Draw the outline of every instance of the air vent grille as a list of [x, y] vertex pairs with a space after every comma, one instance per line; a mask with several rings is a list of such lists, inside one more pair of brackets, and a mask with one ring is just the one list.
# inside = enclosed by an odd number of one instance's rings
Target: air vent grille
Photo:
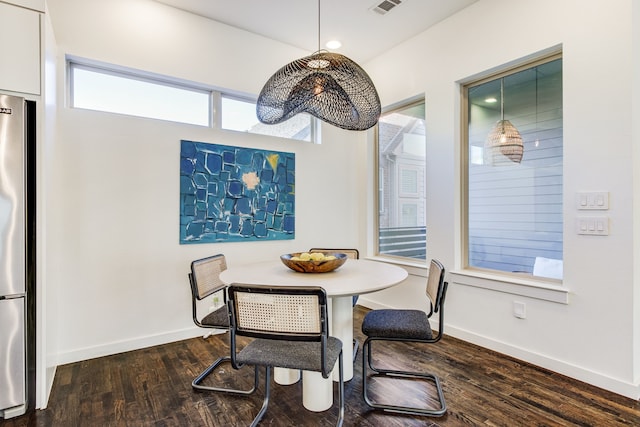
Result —
[[373, 10], [373, 11], [382, 15], [389, 13], [390, 11], [403, 2], [403, 0], [383, 0], [383, 1], [378, 4], [377, 4], [370, 9]]

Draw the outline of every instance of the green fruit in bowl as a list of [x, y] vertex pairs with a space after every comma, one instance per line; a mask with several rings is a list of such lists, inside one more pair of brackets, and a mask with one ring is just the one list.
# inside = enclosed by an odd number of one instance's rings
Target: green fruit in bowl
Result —
[[316, 261], [322, 261], [325, 259], [325, 255], [322, 253], [312, 253], [311, 255], [310, 253], [311, 260]]

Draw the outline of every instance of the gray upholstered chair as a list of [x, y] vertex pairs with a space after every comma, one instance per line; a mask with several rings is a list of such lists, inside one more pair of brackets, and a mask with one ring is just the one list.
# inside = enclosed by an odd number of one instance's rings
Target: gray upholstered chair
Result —
[[[448, 283], [444, 280], [445, 270], [442, 264], [436, 260], [430, 262], [429, 275], [427, 280], [426, 293], [430, 303], [429, 313], [420, 310], [400, 309], [381, 309], [373, 310], [366, 314], [362, 323], [362, 331], [367, 337], [363, 346], [363, 398], [370, 407], [391, 412], [402, 413], [417, 415], [440, 416], [446, 412], [446, 405], [441, 385], [438, 377], [430, 373], [385, 369], [378, 367], [385, 362], [376, 357], [376, 366], [372, 360], [372, 346], [373, 342], [396, 341], [432, 344], [438, 342], [443, 337], [444, 321], [444, 303]], [[368, 382], [369, 372], [373, 373], [372, 378], [393, 377], [396, 393], [402, 394], [398, 380], [405, 380], [413, 384], [417, 381], [422, 381], [434, 384], [437, 392], [438, 408], [431, 408], [426, 405], [418, 407], [376, 402], [369, 395]], [[439, 313], [439, 331], [434, 335], [429, 320], [433, 313]], [[396, 366], [403, 354], [398, 352], [392, 362]], [[407, 393], [416, 392], [408, 386]]]
[[[201, 328], [229, 330], [229, 315], [226, 300], [226, 285], [220, 281], [219, 274], [226, 269], [226, 260], [223, 254], [216, 255], [193, 261], [188, 275], [192, 294], [192, 315], [194, 323]], [[230, 364], [231, 360], [229, 356], [223, 356], [216, 360], [192, 381], [192, 387], [197, 390], [218, 391], [239, 394], [252, 394], [257, 388], [258, 380], [258, 367], [255, 367], [254, 387], [248, 390], [208, 385], [202, 385], [203, 381], [224, 363]], [[198, 311], [198, 302], [216, 293], [220, 293], [223, 299], [221, 306], [200, 318]]]
[[[272, 286], [233, 284], [228, 288], [230, 319], [230, 340], [232, 366], [239, 368], [246, 364], [265, 367], [265, 394], [262, 407], [250, 426], [256, 426], [260, 421], [266, 412], [270, 397], [271, 370], [275, 367], [320, 372], [324, 378], [329, 378], [337, 359], [339, 371], [338, 391], [339, 395], [339, 412], [337, 426], [341, 426], [344, 419], [344, 393], [342, 344], [340, 340], [328, 335], [327, 298], [325, 290], [319, 287]], [[238, 336], [254, 338], [239, 351], [236, 344]]]

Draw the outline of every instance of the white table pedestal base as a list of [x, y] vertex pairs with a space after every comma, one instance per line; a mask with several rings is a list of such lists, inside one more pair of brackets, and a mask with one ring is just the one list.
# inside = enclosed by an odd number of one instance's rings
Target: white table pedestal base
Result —
[[[330, 329], [330, 335], [340, 339], [343, 345], [343, 378], [345, 382], [353, 379], [353, 363], [352, 359], [353, 347], [353, 300], [352, 296], [343, 296], [339, 297], [330, 297], [329, 300], [328, 312], [331, 318], [329, 323]], [[339, 374], [336, 363], [336, 368], [333, 372], [333, 381], [339, 381]]]
[[330, 377], [325, 379], [320, 372], [306, 371], [302, 371], [303, 391], [303, 406], [310, 411], [319, 412], [327, 410], [333, 405], [333, 382]]
[[299, 381], [300, 377], [300, 370], [289, 369], [285, 368], [281, 368], [275, 367], [273, 376], [276, 383], [282, 385], [289, 385], [294, 384]]
[[[353, 337], [352, 296], [345, 296], [343, 297], [330, 297], [328, 303], [328, 311], [330, 318], [329, 324], [330, 328], [330, 335], [337, 337], [342, 340], [343, 346], [343, 372], [344, 382], [353, 379], [353, 365], [352, 361], [353, 343]], [[338, 361], [336, 363], [331, 376], [325, 379], [320, 372], [302, 371], [303, 391], [303, 406], [310, 411], [319, 412], [330, 409], [333, 404], [333, 381], [339, 381]]]

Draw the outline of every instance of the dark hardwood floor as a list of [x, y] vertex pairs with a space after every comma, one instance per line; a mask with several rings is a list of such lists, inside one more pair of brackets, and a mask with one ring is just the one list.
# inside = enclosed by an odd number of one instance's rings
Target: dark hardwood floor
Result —
[[[443, 384], [448, 411], [442, 418], [430, 418], [387, 414], [369, 410], [361, 398], [361, 354], [356, 361], [354, 379], [345, 384], [346, 402], [345, 426], [611, 426], [640, 426], [640, 402], [620, 396], [458, 340], [446, 335], [440, 343], [421, 347], [398, 344], [383, 351], [392, 363], [429, 370], [439, 376]], [[190, 384], [193, 378], [216, 357], [227, 352], [228, 333], [206, 339], [198, 338], [66, 365], [58, 367], [48, 409], [8, 420], [0, 420], [1, 427], [39, 426], [244, 426], [248, 424], [260, 408], [262, 387], [254, 396], [236, 397], [225, 394], [193, 391]], [[291, 386], [273, 385], [271, 402], [261, 426], [335, 426], [337, 406], [323, 413], [313, 413], [302, 408], [301, 387], [299, 383]], [[421, 388], [410, 385], [406, 388], [393, 388], [379, 393], [401, 399], [412, 399], [420, 396]], [[359, 306], [355, 310], [355, 336], [363, 341], [359, 326], [366, 310]], [[250, 384], [252, 370], [241, 370], [240, 382]], [[226, 382], [233, 373], [228, 370], [216, 379]]]

